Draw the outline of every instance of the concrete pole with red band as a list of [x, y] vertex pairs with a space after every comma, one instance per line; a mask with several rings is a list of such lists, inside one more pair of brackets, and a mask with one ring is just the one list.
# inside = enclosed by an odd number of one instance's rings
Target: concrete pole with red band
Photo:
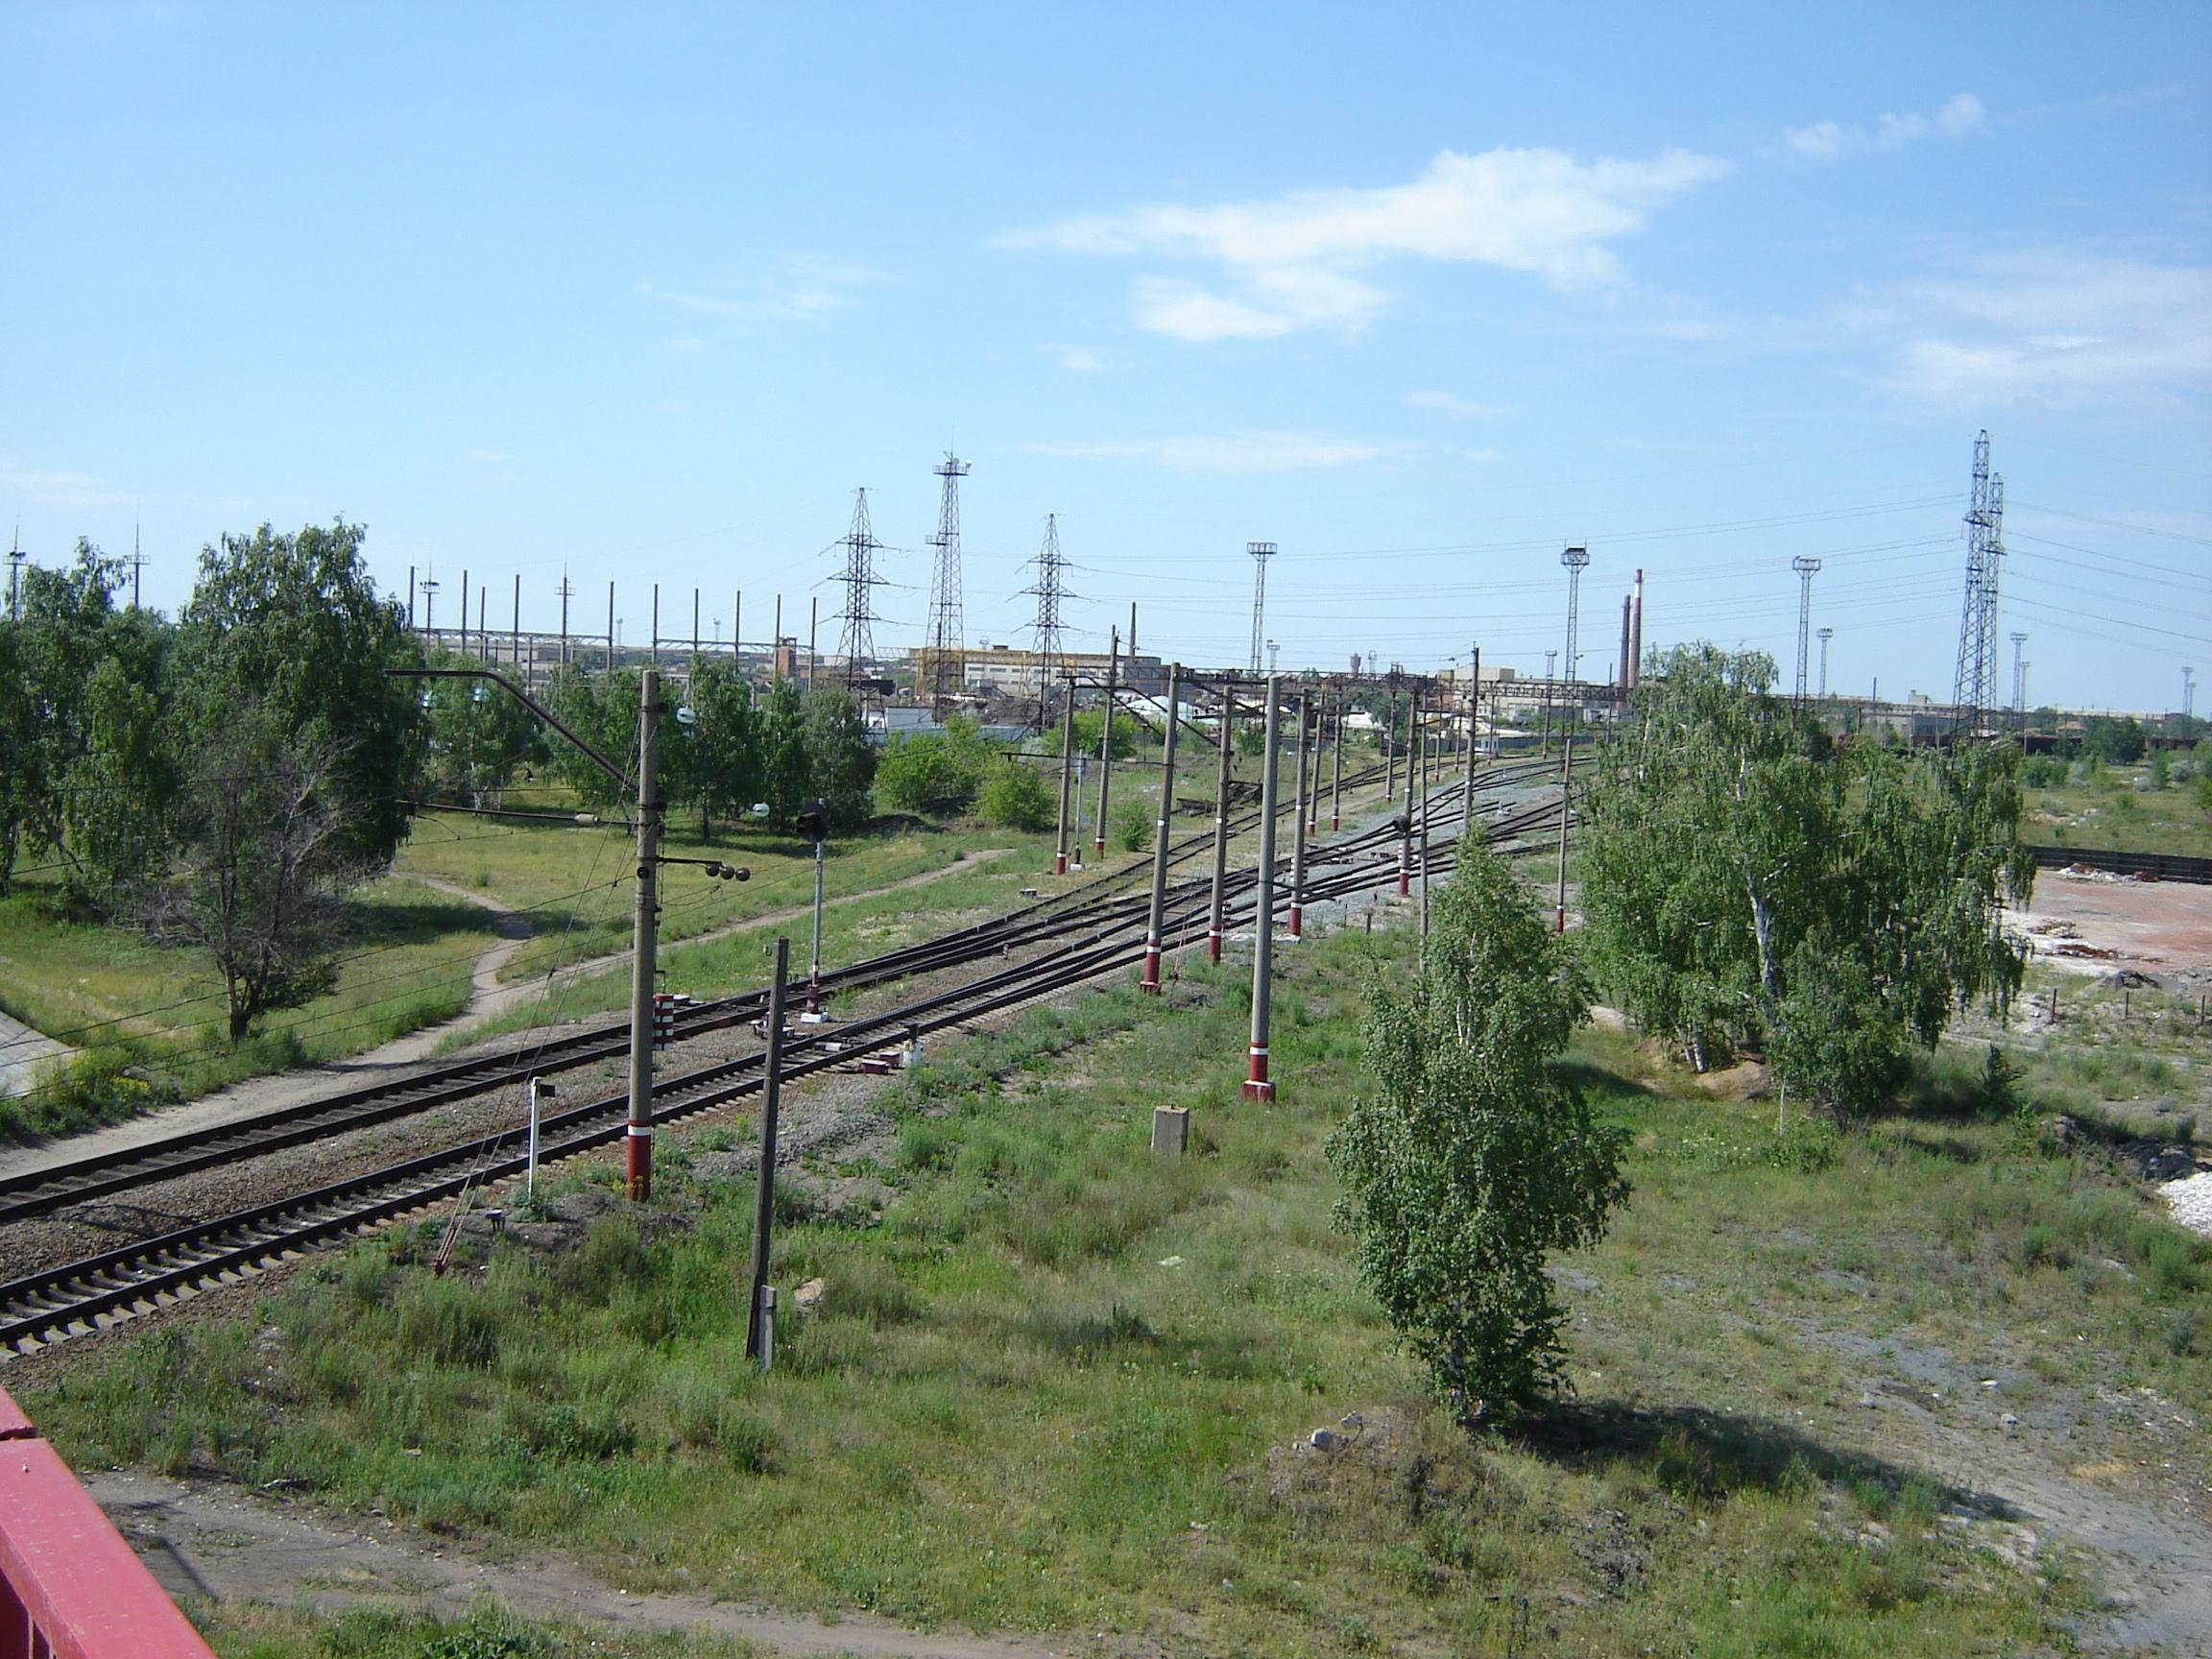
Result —
[[1166, 681], [1166, 711], [1159, 815], [1156, 823], [1154, 866], [1147, 926], [1143, 974], [1140, 989], [1146, 994], [1159, 995], [1161, 988], [1160, 973], [1174, 782], [1178, 730], [1179, 665], [1170, 665]]
[[1273, 1086], [1269, 1079], [1269, 1043], [1276, 832], [1278, 804], [1279, 681], [1271, 675], [1266, 683], [1261, 841], [1254, 916], [1255, 947], [1248, 1077], [1241, 1090], [1245, 1098], [1264, 1101], [1273, 1098]]

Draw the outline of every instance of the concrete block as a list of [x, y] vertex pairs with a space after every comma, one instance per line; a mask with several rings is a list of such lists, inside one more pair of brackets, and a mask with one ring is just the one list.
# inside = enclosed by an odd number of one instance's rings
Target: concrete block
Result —
[[1153, 1113], [1151, 1146], [1154, 1153], [1179, 1157], [1187, 1151], [1190, 1112], [1186, 1108], [1159, 1107]]

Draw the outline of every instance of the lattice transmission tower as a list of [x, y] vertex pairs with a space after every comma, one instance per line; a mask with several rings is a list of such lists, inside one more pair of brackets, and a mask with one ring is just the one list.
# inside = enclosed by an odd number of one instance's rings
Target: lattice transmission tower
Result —
[[1034, 655], [1038, 692], [1038, 719], [1042, 726], [1052, 688], [1058, 682], [1062, 648], [1061, 604], [1070, 596], [1065, 587], [1066, 562], [1061, 552], [1055, 515], [1048, 515], [1041, 548], [1033, 562], [1038, 571], [1036, 583], [1024, 591], [1037, 599]]
[[2005, 552], [2002, 541], [2004, 482], [1990, 468], [1990, 437], [1985, 429], [1979, 434], [1974, 446], [1972, 496], [1966, 521], [1968, 552], [1953, 699], [1955, 728], [1973, 732], [1983, 711], [1992, 709], [1997, 690], [1997, 613], [2000, 565]]
[[927, 630], [931, 668], [929, 688], [934, 715], [942, 720], [950, 703], [964, 688], [964, 637], [958, 481], [970, 471], [970, 465], [948, 451], [943, 463], [932, 470], [943, 480], [939, 529], [927, 541], [936, 550]]
[[1265, 574], [1267, 561], [1277, 555], [1277, 545], [1270, 541], [1252, 541], [1247, 543], [1247, 553], [1255, 562], [1256, 582], [1249, 662], [1249, 672], [1254, 679], [1260, 676], [1264, 632]]
[[1573, 685], [1576, 679], [1578, 614], [1578, 591], [1581, 573], [1590, 564], [1591, 556], [1585, 546], [1570, 545], [1563, 550], [1560, 563], [1568, 570], [1569, 578], [1564, 665], [1566, 682]]
[[1821, 559], [1802, 555], [1791, 558], [1791, 568], [1800, 578], [1800, 600], [1793, 700], [1802, 705], [1807, 695], [1811, 632], [1810, 625], [1812, 578], [1821, 567]]
[[845, 605], [840, 613], [840, 652], [845, 661], [845, 681], [849, 691], [869, 675], [875, 655], [871, 624], [883, 619], [872, 612], [872, 589], [884, 580], [874, 571], [874, 556], [883, 545], [873, 535], [865, 487], [855, 491], [855, 504], [851, 529], [841, 542], [846, 555], [843, 578]]

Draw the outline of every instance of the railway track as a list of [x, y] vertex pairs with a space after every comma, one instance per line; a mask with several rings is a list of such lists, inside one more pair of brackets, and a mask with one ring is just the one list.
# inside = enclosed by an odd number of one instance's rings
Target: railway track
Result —
[[[225, 1164], [242, 1157], [295, 1146], [383, 1123], [628, 1053], [628, 1021], [615, 1019], [579, 1031], [341, 1090], [313, 1099], [165, 1138], [128, 1154], [93, 1155], [0, 1178], [0, 1226]], [[1063, 923], [1089, 916], [1109, 920], [1131, 903], [1136, 882], [1150, 879], [1147, 864], [1094, 880], [999, 918], [825, 974], [820, 984], [826, 993], [848, 995], [1010, 951], [1056, 933]], [[766, 1012], [766, 992], [757, 990], [691, 1004], [678, 1011], [676, 1037], [692, 1038], [754, 1020]], [[1171, 866], [1212, 845], [1211, 829], [1170, 846]], [[1249, 828], [1259, 817], [1258, 810], [1232, 820], [1233, 833]]]
[[[475, 1185], [517, 1175], [525, 1163], [510, 1128], [226, 1216], [201, 1221], [0, 1286], [0, 1358], [26, 1352], [176, 1303], [341, 1238], [361, 1234], [457, 1197]], [[952, 990], [832, 1026], [796, 1028], [787, 1038], [785, 1076], [802, 1076], [852, 1062], [855, 1051], [942, 1029], [1068, 988], [1141, 961], [1150, 896], [1082, 890], [845, 972], [848, 988], [864, 970], [881, 969], [867, 983], [1011, 953], [1016, 945], [1056, 944], [1061, 948], [982, 975]], [[1388, 822], [1324, 845], [1302, 896], [1309, 903], [1345, 897], [1396, 878], [1399, 830]], [[719, 1108], [761, 1088], [765, 1055], [756, 1052], [666, 1078], [655, 1084], [655, 1120], [669, 1122]], [[541, 1125], [541, 1161], [548, 1164], [613, 1144], [626, 1133], [627, 1095], [619, 1093], [549, 1115]], [[218, 1148], [211, 1137], [182, 1137], [170, 1163], [148, 1162], [127, 1185], [146, 1185], [177, 1173], [337, 1132], [311, 1108], [246, 1147]], [[1164, 943], [1172, 950], [1202, 938], [1212, 902], [1210, 877], [1172, 883], [1164, 914]], [[1558, 821], [1557, 802], [1538, 802], [1485, 823], [1485, 839], [1507, 840]], [[1251, 924], [1258, 871], [1232, 872], [1224, 899], [1232, 919]], [[1461, 783], [1433, 793], [1426, 803], [1430, 833], [1462, 821]], [[763, 992], [711, 1004], [715, 1024], [732, 1024], [766, 1005]], [[1452, 867], [1448, 842], [1430, 847], [1425, 871], [1432, 880]], [[0, 1221], [54, 1209], [94, 1194], [82, 1194], [0, 1214]], [[377, 1121], [425, 1107], [421, 1099], [371, 1107]], [[1277, 909], [1290, 902], [1287, 881], [1277, 880]], [[1484, 788], [1522, 780], [1485, 776]], [[447, 1078], [435, 1086], [482, 1092]], [[1127, 872], [1093, 885], [1120, 885]]]

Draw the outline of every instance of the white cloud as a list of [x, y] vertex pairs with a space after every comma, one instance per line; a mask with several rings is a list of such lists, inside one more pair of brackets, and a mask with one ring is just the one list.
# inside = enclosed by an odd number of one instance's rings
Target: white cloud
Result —
[[1886, 381], [1891, 390], [1914, 400], [1937, 405], [2073, 407], [2161, 404], [2212, 386], [2212, 267], [2166, 265], [2046, 250], [1983, 259], [1963, 276], [1903, 285], [1854, 313], [1856, 323], [1890, 336], [1895, 361]]
[[661, 301], [706, 314], [754, 320], [804, 321], [852, 304], [859, 289], [890, 279], [880, 274], [864, 268], [789, 254], [778, 260], [774, 270], [733, 282], [728, 294], [661, 290], [641, 282], [638, 292]]
[[1355, 466], [1372, 462], [1403, 446], [1364, 441], [1280, 431], [1248, 431], [1229, 435], [1179, 437], [1143, 440], [1110, 440], [1031, 443], [1020, 446], [1029, 453], [1065, 458], [1142, 462], [1177, 471], [1252, 474]]
[[1933, 115], [1884, 113], [1872, 129], [1843, 126], [1833, 120], [1824, 120], [1804, 128], [1785, 130], [1784, 140], [1790, 151], [1802, 158], [1824, 162], [1836, 160], [1848, 154], [1894, 149], [1932, 137], [1959, 137], [1983, 129], [1986, 113], [1979, 99], [1969, 93], [1960, 93], [1947, 100]]
[[1205, 206], [1159, 204], [1114, 214], [1079, 216], [1001, 239], [1008, 245], [1100, 255], [1138, 254], [1209, 262], [1221, 268], [1225, 288], [1148, 274], [1137, 279], [1135, 298], [1140, 325], [1190, 341], [1267, 338], [1323, 325], [1357, 331], [1382, 312], [1390, 297], [1354, 274], [1394, 257], [1485, 264], [1534, 275], [1560, 290], [1617, 285], [1623, 274], [1611, 243], [1641, 228], [1647, 212], [1731, 170], [1724, 160], [1671, 149], [1648, 160], [1603, 158], [1586, 164], [1554, 150], [1500, 148], [1475, 156], [1446, 151], [1407, 183], [1370, 189], [1340, 187], [1299, 190], [1269, 200]]
[[137, 499], [133, 496], [111, 488], [94, 475], [78, 470], [24, 469], [12, 463], [0, 462], [0, 487], [41, 506], [76, 509], [118, 506]]
[[1103, 359], [1097, 351], [1084, 347], [1061, 345], [1047, 345], [1045, 349], [1054, 354], [1061, 367], [1073, 372], [1091, 373], [1100, 371], [1104, 366]]
[[1500, 419], [1509, 417], [1514, 412], [1506, 407], [1471, 401], [1450, 392], [1431, 390], [1406, 393], [1402, 402], [1409, 408], [1463, 419]]

